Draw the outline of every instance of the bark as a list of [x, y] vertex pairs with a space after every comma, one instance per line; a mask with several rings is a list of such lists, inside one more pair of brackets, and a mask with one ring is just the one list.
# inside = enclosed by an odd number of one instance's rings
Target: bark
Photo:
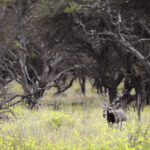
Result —
[[113, 86], [110, 88], [108, 88], [109, 92], [110, 105], [112, 103], [117, 96], [117, 86]]
[[86, 95], [85, 94], [85, 83], [86, 81], [84, 77], [80, 78], [79, 77], [79, 81], [81, 89], [82, 94]]
[[129, 43], [123, 38], [122, 40], [119, 40], [121, 44], [127, 48], [133, 56], [134, 56], [142, 63], [144, 67], [146, 72], [150, 73], [150, 62], [136, 49]]

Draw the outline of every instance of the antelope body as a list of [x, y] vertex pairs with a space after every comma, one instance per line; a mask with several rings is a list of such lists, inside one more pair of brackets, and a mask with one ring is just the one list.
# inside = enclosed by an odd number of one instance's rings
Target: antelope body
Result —
[[116, 123], [122, 122], [127, 120], [126, 117], [126, 113], [121, 109], [117, 110], [112, 112], [114, 116], [115, 120], [115, 124]]
[[118, 98], [115, 99], [113, 103], [109, 104], [108, 105], [109, 99], [109, 93], [108, 89], [107, 89], [105, 97], [105, 99], [107, 103], [108, 104], [103, 105], [99, 105], [103, 108], [103, 117], [107, 119], [107, 121], [110, 125], [111, 122], [112, 124], [121, 122], [121, 126], [122, 124], [122, 122], [127, 120], [125, 111], [121, 109], [118, 109], [122, 106], [121, 105]]
[[108, 123], [112, 123], [112, 124], [121, 122], [122, 124], [122, 122], [127, 120], [126, 115], [126, 113], [121, 109], [117, 109], [117, 110], [109, 106], [104, 107], [103, 105], [102, 109], [103, 107], [103, 117], [106, 118]]

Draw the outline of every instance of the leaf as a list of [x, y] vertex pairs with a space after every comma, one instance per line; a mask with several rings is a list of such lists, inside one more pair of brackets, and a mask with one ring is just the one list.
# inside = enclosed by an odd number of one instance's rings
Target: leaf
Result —
[[20, 45], [17, 41], [15, 44], [16, 47], [20, 47]]

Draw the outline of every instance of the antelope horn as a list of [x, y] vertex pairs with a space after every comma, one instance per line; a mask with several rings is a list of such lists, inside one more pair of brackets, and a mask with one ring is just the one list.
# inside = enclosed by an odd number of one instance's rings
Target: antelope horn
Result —
[[106, 106], [102, 104], [100, 104], [100, 107], [104, 109], [106, 108]]
[[120, 107], [120, 103], [119, 103], [114, 106], [113, 107], [114, 109], [118, 109]]

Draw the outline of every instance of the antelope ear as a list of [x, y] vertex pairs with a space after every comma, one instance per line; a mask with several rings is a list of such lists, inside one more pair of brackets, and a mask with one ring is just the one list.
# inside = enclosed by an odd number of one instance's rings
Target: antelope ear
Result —
[[100, 107], [103, 109], [107, 108], [104, 106], [106, 105], [101, 104], [100, 103]]

